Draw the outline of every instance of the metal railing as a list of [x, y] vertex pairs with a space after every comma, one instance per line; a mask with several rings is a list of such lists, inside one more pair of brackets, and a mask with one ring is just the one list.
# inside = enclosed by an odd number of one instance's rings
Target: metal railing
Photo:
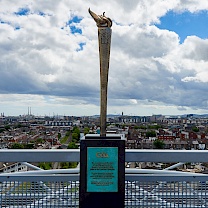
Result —
[[[79, 207], [79, 167], [72, 169], [65, 169], [43, 170], [31, 164], [37, 162], [79, 162], [79, 150], [0, 150], [0, 162], [20, 162], [35, 170], [24, 172], [4, 173], [0, 174], [0, 207], [51, 207]], [[175, 171], [171, 169], [177, 166], [177, 164], [162, 170], [127, 168], [125, 178], [126, 182], [125, 197], [125, 207], [159, 207], [163, 208], [176, 207], [180, 208], [189, 207], [195, 208], [200, 207], [208, 207], [208, 175]], [[208, 151], [186, 150], [126, 150], [126, 162], [155, 162], [176, 163], [180, 162], [179, 165], [189, 162], [208, 162]]]

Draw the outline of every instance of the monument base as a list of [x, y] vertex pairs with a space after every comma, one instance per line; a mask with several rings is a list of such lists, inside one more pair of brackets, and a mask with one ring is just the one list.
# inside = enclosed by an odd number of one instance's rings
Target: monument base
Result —
[[122, 140], [120, 136], [117, 135], [104, 137], [88, 135], [83, 139], [81, 140], [80, 149], [80, 182], [79, 205], [80, 208], [116, 208], [114, 207], [124, 208], [125, 190], [125, 140]]

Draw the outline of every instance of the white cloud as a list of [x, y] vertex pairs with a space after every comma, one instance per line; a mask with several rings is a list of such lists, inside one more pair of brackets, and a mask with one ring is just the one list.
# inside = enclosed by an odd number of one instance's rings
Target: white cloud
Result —
[[[0, 86], [0, 92], [4, 98], [9, 95], [5, 100], [15, 102], [25, 107], [37, 102], [43, 110], [47, 105], [47, 110], [55, 110], [58, 105], [60, 112], [79, 114], [89, 110], [93, 115], [93, 110], [99, 111], [99, 69], [97, 31], [96, 25], [88, 13], [88, 7], [99, 14], [105, 11], [107, 16], [111, 17], [113, 21], [113, 27], [109, 80], [108, 112], [122, 111], [122, 108], [128, 112], [133, 111], [140, 113], [138, 109], [142, 107], [146, 113], [151, 112], [151, 108], [156, 112], [167, 112], [166, 108], [173, 112], [181, 111], [188, 112], [192, 108], [208, 110], [207, 99], [207, 91], [208, 41], [194, 36], [187, 37], [183, 44], [179, 44], [179, 38], [176, 33], [166, 30], [160, 30], [151, 23], [159, 22], [159, 18], [164, 15], [170, 10], [181, 11], [188, 10], [192, 12], [207, 9], [206, 1], [165, 1], [159, 0], [143, 1], [132, 0], [131, 2], [114, 0], [110, 4], [105, 1], [92, 1], [87, 2], [70, 0], [53, 1], [49, 0], [43, 1], [38, 0], [20, 1], [10, 0], [12, 1], [0, 1], [0, 34], [0, 53], [1, 57], [0, 64], [1, 81]], [[73, 23], [74, 26], [82, 30], [81, 34], [77, 33], [72, 34], [67, 22], [75, 16], [79, 16], [82, 20], [78, 23]], [[28, 8], [28, 15], [14, 15], [22, 8]], [[148, 102], [143, 105], [140, 104], [147, 100], [152, 100], [154, 104]], [[73, 106], [73, 110], [67, 109], [67, 105]], [[5, 102], [1, 102], [0, 106], [4, 109]], [[80, 43], [84, 44], [81, 51]], [[21, 98], [25, 102], [20, 102]], [[35, 99], [30, 102], [31, 98]]]
[[176, 9], [179, 10], [183, 10], [181, 11], [188, 10], [191, 12], [197, 12], [201, 10], [207, 10], [208, 8], [207, 0], [199, 0], [201, 1], [195, 0], [180, 0], [180, 2], [177, 7]]

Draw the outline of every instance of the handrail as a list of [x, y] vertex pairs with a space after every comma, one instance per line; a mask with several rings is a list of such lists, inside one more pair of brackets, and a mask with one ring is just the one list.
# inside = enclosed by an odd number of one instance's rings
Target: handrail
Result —
[[[208, 150], [156, 150], [150, 149], [152, 150], [146, 149], [126, 149], [126, 159], [125, 157], [126, 162], [165, 162], [169, 163], [174, 162], [208, 162]], [[24, 149], [20, 149], [16, 150], [12, 149], [0, 150], [0, 162], [60, 162], [64, 161], [73, 162], [80, 162], [80, 149], [66, 149], [68, 150], [50, 149], [39, 150], [37, 149], [32, 150]]]
[[5, 149], [4, 150], [0, 150], [0, 162], [61, 162], [65, 161], [72, 162], [78, 162], [80, 159], [80, 153], [79, 149], [66, 149], [68, 150], [49, 149]]
[[139, 162], [171, 162], [208, 162], [208, 150], [165, 150], [145, 149], [128, 149], [130, 150], [126, 150], [126, 161]]

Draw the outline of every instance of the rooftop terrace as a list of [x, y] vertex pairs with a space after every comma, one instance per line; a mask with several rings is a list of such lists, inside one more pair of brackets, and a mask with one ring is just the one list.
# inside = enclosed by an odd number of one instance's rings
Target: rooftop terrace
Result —
[[[23, 207], [27, 208], [36, 207], [60, 207], [79, 207], [79, 167], [72, 169], [65, 169], [43, 170], [30, 164], [36, 162], [51, 162], [74, 161], [79, 162], [79, 150], [0, 150], [0, 162], [20, 162], [34, 169], [26, 172], [0, 173], [0, 206], [9, 208], [14, 207]], [[204, 174], [182, 172], [171, 170], [175, 165], [168, 168], [161, 170], [126, 168], [125, 181], [126, 181], [125, 192], [125, 207], [159, 207], [163, 208], [176, 207], [180, 208], [189, 207], [195, 208], [200, 207], [208, 207], [208, 175]], [[168, 163], [207, 162], [208, 160], [207, 151], [189, 150], [126, 150], [126, 162], [164, 162]]]

